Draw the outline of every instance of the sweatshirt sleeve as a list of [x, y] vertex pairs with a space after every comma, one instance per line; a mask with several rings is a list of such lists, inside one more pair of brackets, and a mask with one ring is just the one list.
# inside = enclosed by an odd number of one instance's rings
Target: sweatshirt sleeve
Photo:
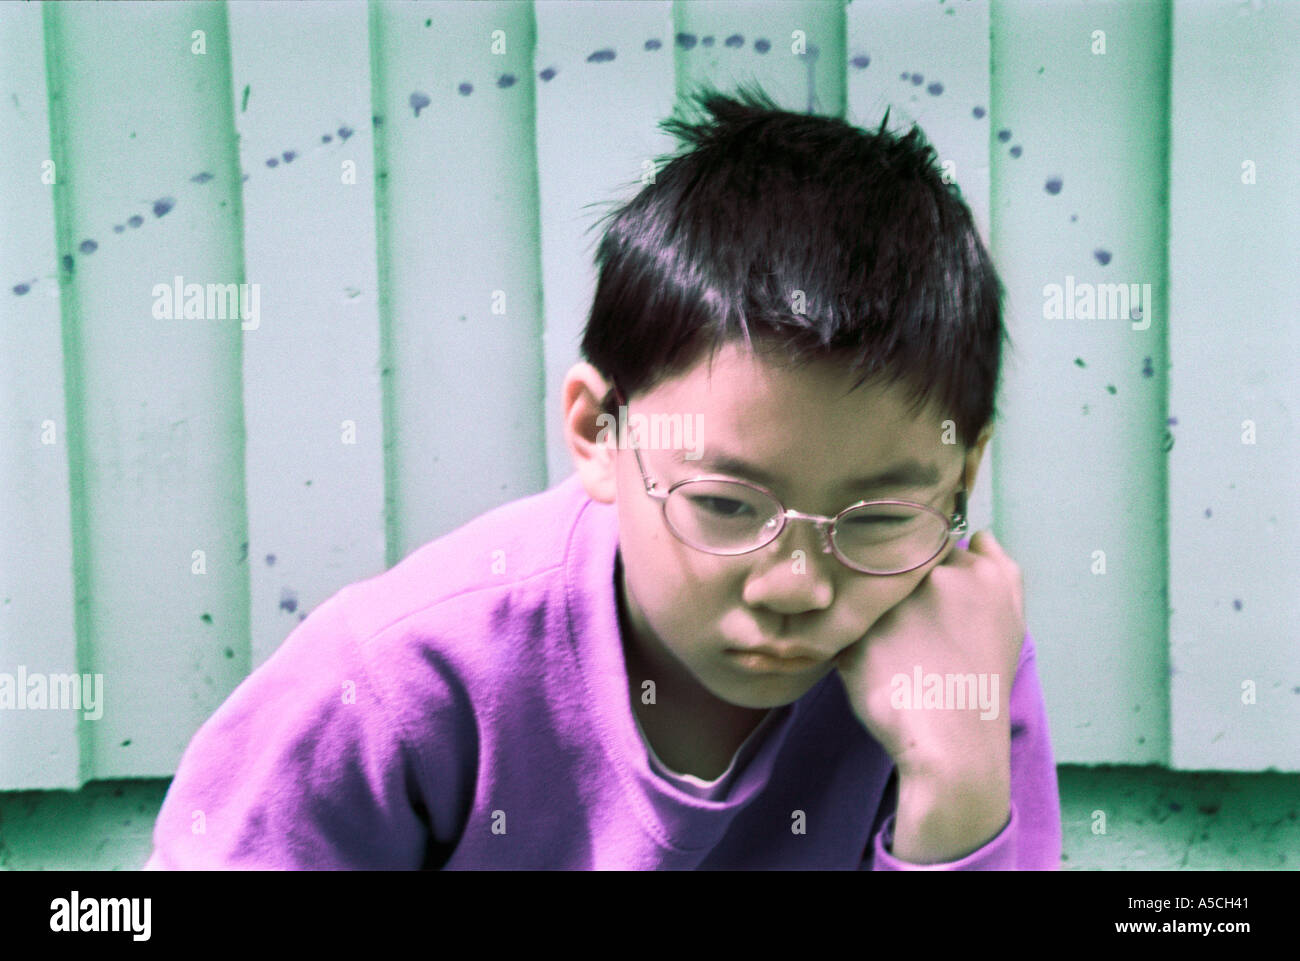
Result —
[[302, 621], [269, 659], [249, 675], [199, 729], [184, 752], [157, 819], [153, 834], [153, 851], [143, 869], [260, 869], [421, 868], [429, 834], [408, 744], [366, 670], [361, 651], [345, 622], [337, 594]]
[[1023, 644], [1010, 699], [1011, 729], [1011, 801], [1008, 820], [1000, 833], [979, 848], [957, 861], [920, 865], [899, 860], [891, 854], [897, 791], [887, 792], [888, 814], [875, 832], [862, 869], [884, 871], [929, 870], [1059, 870], [1062, 847], [1062, 833], [1057, 775], [1048, 729], [1046, 710], [1036, 669], [1036, 650], [1031, 636], [1027, 633]]

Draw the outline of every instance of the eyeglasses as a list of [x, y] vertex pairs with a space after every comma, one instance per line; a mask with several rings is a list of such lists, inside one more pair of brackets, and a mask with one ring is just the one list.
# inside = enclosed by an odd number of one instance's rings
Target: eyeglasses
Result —
[[695, 476], [674, 483], [665, 491], [648, 475], [638, 445], [632, 444], [647, 496], [659, 500], [667, 526], [677, 539], [696, 549], [716, 555], [731, 556], [753, 552], [777, 540], [790, 520], [812, 521], [824, 537], [823, 553], [833, 553], [844, 565], [857, 572], [883, 576], [906, 573], [925, 565], [940, 554], [951, 538], [967, 531], [965, 485], [955, 495], [955, 512], [949, 517], [930, 506], [903, 500], [889, 499], [860, 501], [831, 516], [809, 514], [786, 508], [773, 492], [755, 483], [712, 475]]

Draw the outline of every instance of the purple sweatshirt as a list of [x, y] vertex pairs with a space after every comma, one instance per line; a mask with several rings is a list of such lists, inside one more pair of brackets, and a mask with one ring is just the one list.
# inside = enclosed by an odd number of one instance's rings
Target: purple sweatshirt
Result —
[[345, 587], [313, 611], [204, 723], [187, 747], [158, 816], [146, 869], [418, 869], [1056, 869], [1062, 850], [1057, 778], [1031, 636], [1025, 638], [1011, 695], [1011, 803], [1007, 825], [988, 843], [960, 860], [936, 865], [910, 865], [889, 854], [896, 798], [892, 760], [854, 715], [838, 673], [833, 671], [795, 702], [770, 711], [715, 782], [672, 772], [650, 750], [632, 708], [616, 610], [615, 564], [619, 530], [614, 507], [590, 500], [576, 474], [551, 489], [500, 506], [422, 547], [381, 575]]

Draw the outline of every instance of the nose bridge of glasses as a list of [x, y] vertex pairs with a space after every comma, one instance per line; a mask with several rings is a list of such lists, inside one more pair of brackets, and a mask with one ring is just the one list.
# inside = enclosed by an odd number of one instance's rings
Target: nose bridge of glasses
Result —
[[791, 520], [810, 522], [814, 525], [820, 537], [823, 554], [828, 554], [833, 552], [831, 540], [831, 526], [835, 518], [821, 515], [809, 514], [792, 509], [785, 509], [784, 516], [786, 525]]

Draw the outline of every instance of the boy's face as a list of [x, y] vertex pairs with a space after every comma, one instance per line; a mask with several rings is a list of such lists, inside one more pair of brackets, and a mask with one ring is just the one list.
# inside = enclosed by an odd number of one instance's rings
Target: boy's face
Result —
[[[813, 524], [792, 519], [775, 541], [751, 553], [729, 556], [712, 555], [683, 543], [667, 528], [659, 500], [647, 496], [633, 449], [614, 449], [618, 431], [599, 444], [593, 425], [605, 383], [589, 364], [575, 366], [565, 386], [566, 426], [585, 486], [593, 499], [617, 505], [622, 573], [621, 592], [639, 663], [664, 667], [703, 688], [690, 696], [707, 699], [704, 690], [728, 704], [757, 710], [794, 702], [833, 669], [830, 659], [861, 638], [883, 614], [903, 600], [951, 550], [955, 537], [931, 563], [907, 573], [881, 577], [853, 571], [824, 549], [824, 537]], [[770, 364], [730, 343], [719, 350], [711, 368], [707, 355], [685, 373], [629, 400], [627, 415], [677, 414], [703, 430], [680, 449], [640, 449], [646, 473], [664, 492], [676, 481], [700, 474], [723, 474], [767, 486], [789, 509], [832, 516], [860, 499], [891, 498], [915, 501], [952, 514], [964, 467], [971, 487], [988, 434], [964, 458], [961, 446], [941, 443], [944, 417], [932, 410], [909, 416], [899, 387], [885, 389], [869, 383], [849, 393], [854, 377], [843, 367], [822, 361], [795, 370]], [[879, 472], [911, 460], [936, 467], [940, 483], [863, 489], [844, 485], [849, 479]], [[750, 667], [734, 650], [767, 645], [806, 648], [816, 653], [816, 662], [800, 669], [776, 672]], [[709, 460], [719, 454], [742, 459], [772, 479], [715, 469]], [[685, 459], [702, 449], [703, 459]]]

